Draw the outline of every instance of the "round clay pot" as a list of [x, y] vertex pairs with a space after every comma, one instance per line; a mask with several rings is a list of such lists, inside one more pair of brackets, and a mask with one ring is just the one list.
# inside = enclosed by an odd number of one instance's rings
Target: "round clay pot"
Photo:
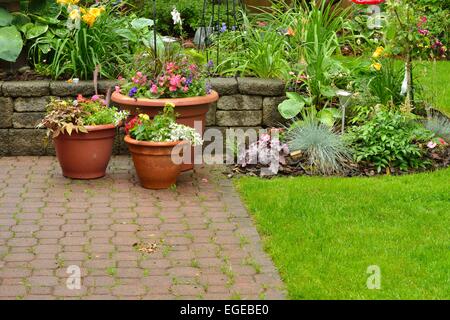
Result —
[[[184, 98], [171, 98], [151, 99], [141, 98], [137, 99], [115, 92], [112, 95], [111, 99], [120, 109], [129, 111], [131, 115], [137, 115], [141, 113], [147, 114], [151, 117], [153, 117], [162, 111], [166, 103], [173, 103], [175, 106], [175, 112], [177, 115], [177, 122], [196, 129], [199, 134], [203, 135], [206, 123], [206, 115], [212, 103], [216, 102], [220, 98], [217, 92], [212, 90], [210, 94], [203, 96]], [[190, 170], [193, 168], [194, 158], [194, 152], [192, 148], [192, 160], [190, 164], [182, 164], [182, 171]], [[197, 121], [197, 128], [193, 125]]]
[[[181, 171], [182, 164], [177, 164], [172, 161], [171, 155], [174, 147], [180, 144], [187, 144], [187, 141], [165, 142], [157, 142], [139, 141], [132, 138], [127, 134], [124, 139], [127, 144], [132, 157], [137, 174], [141, 184], [144, 188], [151, 189], [167, 189], [176, 183], [176, 180]], [[178, 154], [182, 155], [182, 151]]]
[[75, 179], [93, 179], [103, 177], [106, 173], [106, 169], [112, 153], [112, 149], [116, 132], [116, 126], [112, 125], [107, 125], [85, 126], [89, 133], [77, 133], [73, 131], [71, 135], [65, 134], [61, 134], [53, 139], [57, 157], [59, 161], [64, 176]]

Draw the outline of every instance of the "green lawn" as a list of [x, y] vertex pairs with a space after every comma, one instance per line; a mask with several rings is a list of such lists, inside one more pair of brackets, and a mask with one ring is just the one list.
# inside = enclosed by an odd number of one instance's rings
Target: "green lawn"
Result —
[[440, 110], [450, 116], [450, 61], [438, 61], [435, 66], [433, 62], [416, 62], [415, 75], [417, 78], [425, 93], [424, 95]]
[[[359, 178], [329, 178], [313, 177], [279, 178], [268, 180], [256, 178], [241, 178], [236, 180], [236, 185], [254, 218], [266, 249], [273, 259], [287, 287], [290, 297], [294, 299], [450, 299], [450, 169], [431, 173], [397, 177]], [[368, 265], [378, 265], [381, 269], [381, 290], [367, 290]]]

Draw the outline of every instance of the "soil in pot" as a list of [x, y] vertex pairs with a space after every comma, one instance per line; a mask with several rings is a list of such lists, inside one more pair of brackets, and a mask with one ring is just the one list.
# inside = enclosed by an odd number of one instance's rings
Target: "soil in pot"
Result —
[[111, 156], [116, 130], [116, 126], [112, 125], [85, 126], [89, 133], [77, 133], [73, 131], [71, 135], [65, 134], [61, 134], [53, 139], [57, 157], [59, 161], [64, 176], [69, 178], [78, 179], [93, 179], [105, 176], [107, 167]]
[[[127, 135], [125, 139], [132, 157], [137, 174], [140, 182], [143, 187], [149, 189], [166, 189], [177, 183], [175, 182], [182, 169], [182, 165], [172, 162], [172, 152], [175, 147], [181, 144], [185, 145], [188, 143], [184, 141], [170, 142], [156, 142], [138, 141]], [[182, 151], [178, 154], [182, 157]]]

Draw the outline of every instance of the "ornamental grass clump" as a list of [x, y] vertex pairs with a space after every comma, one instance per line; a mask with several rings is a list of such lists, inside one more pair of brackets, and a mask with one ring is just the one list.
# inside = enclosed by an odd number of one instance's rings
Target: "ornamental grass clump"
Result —
[[309, 121], [301, 125], [293, 125], [286, 134], [286, 138], [288, 142], [289, 149], [293, 152], [300, 152], [306, 159], [308, 164], [313, 171], [325, 175], [329, 175], [344, 172], [345, 166], [351, 158], [351, 153], [350, 149], [340, 135], [332, 131], [330, 127], [317, 122]]

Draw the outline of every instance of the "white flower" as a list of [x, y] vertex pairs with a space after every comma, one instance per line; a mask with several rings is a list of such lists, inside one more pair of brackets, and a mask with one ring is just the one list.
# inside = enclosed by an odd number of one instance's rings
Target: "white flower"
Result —
[[171, 13], [172, 17], [172, 18], [174, 25], [179, 24], [180, 26], [182, 25], [182, 21], [180, 13], [178, 12], [175, 6], [174, 7]]

